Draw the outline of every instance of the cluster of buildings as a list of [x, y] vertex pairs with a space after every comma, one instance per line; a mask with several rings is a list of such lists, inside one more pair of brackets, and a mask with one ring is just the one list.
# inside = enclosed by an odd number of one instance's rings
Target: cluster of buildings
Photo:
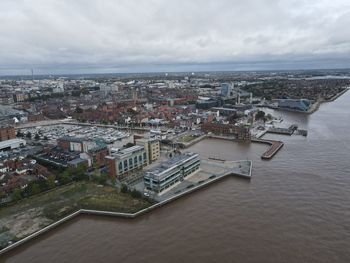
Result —
[[0, 161], [0, 192], [3, 194], [10, 194], [15, 188], [19, 188], [23, 189], [27, 187], [29, 183], [35, 181], [42, 180], [46, 181], [50, 176], [54, 176], [47, 168], [39, 164], [34, 160], [27, 158], [22, 159], [11, 159], [3, 161]]
[[[200, 161], [198, 154], [194, 153], [181, 154], [161, 163], [161, 143], [174, 146], [180, 144], [178, 133], [183, 133], [185, 137], [196, 137], [206, 134], [226, 136], [244, 141], [251, 141], [251, 129], [258, 111], [256, 105], [263, 105], [269, 87], [263, 84], [267, 81], [271, 82], [272, 76], [260, 76], [256, 74], [227, 75], [213, 74], [192, 74], [183, 75], [104, 77], [58, 77], [51, 77], [34, 80], [33, 78], [0, 80], [0, 121], [7, 118], [8, 124], [0, 127], [0, 151], [29, 148], [28, 145], [35, 145], [38, 158], [64, 167], [84, 165], [90, 168], [101, 169], [109, 173], [110, 177], [122, 180], [136, 174], [143, 174], [145, 187], [150, 190], [159, 193], [164, 191], [199, 169]], [[277, 108], [308, 111], [312, 103], [312, 99], [287, 98], [277, 89], [276, 97], [270, 98], [269, 103], [275, 102]], [[72, 119], [81, 124], [62, 124], [47, 126], [36, 126], [29, 128], [17, 128], [24, 123], [63, 119], [68, 120]], [[294, 95], [302, 89], [293, 81], [289, 80], [288, 85], [296, 85]], [[305, 94], [314, 93], [316, 89], [309, 89]], [[259, 94], [261, 84], [264, 91]], [[137, 130], [144, 134], [135, 134]], [[277, 78], [276, 83], [282, 82]]]

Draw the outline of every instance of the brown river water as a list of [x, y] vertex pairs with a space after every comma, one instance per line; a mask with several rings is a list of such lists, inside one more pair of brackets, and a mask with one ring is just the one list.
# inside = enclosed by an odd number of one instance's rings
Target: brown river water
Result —
[[309, 131], [308, 137], [267, 135], [268, 138], [281, 139], [286, 143], [281, 151], [270, 161], [261, 161], [260, 156], [266, 149], [265, 145], [237, 143], [217, 140], [206, 140], [192, 147], [193, 151], [199, 152], [205, 156], [213, 156], [229, 160], [253, 159], [253, 177], [251, 181], [234, 178], [227, 178], [222, 181], [140, 217], [131, 220], [91, 216], [81, 216], [15, 249], [2, 257], [1, 262], [85, 262], [232, 262], [350, 262], [350, 91], [334, 102], [323, 104], [319, 111], [311, 115], [306, 115], [288, 112], [276, 112], [275, 115], [284, 117], [282, 124], [295, 123]]

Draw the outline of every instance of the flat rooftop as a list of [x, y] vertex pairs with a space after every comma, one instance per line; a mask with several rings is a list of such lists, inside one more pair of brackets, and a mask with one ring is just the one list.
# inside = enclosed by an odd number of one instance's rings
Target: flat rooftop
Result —
[[105, 158], [111, 159], [119, 158], [117, 159], [119, 159], [132, 154], [137, 151], [144, 150], [144, 148], [145, 147], [136, 145], [131, 147], [130, 147], [111, 154]]
[[152, 176], [156, 176], [159, 177], [168, 170], [169, 170], [175, 166], [182, 164], [190, 158], [195, 158], [193, 157], [199, 156], [199, 154], [191, 152], [190, 152], [177, 156], [176, 156], [164, 162], [163, 162], [158, 166], [148, 171], [147, 170], [147, 174], [152, 174]]
[[26, 143], [26, 141], [22, 139], [9, 139], [11, 140], [7, 140], [0, 142], [0, 149], [6, 148], [12, 146], [10, 145], [20, 144], [21, 144], [21, 143], [25, 145]]

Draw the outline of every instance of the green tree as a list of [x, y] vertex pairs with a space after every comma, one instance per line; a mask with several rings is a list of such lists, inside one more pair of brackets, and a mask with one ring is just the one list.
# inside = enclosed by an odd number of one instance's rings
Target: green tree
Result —
[[71, 174], [70, 175], [69, 170], [68, 172], [67, 170], [63, 172], [60, 177], [60, 180], [62, 184], [66, 184], [72, 181]]
[[78, 165], [78, 167], [74, 168], [73, 167], [73, 171], [72, 173], [75, 179], [79, 181], [83, 180], [87, 180], [88, 178], [88, 174], [87, 176], [86, 169], [87, 169], [85, 164], [82, 164]]
[[107, 175], [106, 173], [107, 181], [108, 179], [109, 178], [112, 184], [115, 185], [116, 183], [116, 177], [112, 176], [114, 177], [109, 177], [108, 173]]
[[15, 188], [12, 193], [11, 196], [12, 201], [17, 201], [21, 199], [22, 197], [21, 192], [22, 194], [22, 190], [19, 188]]
[[140, 192], [135, 189], [134, 188], [131, 192], [131, 196], [134, 198], [142, 198], [142, 196], [141, 192]]
[[123, 193], [127, 193], [128, 192], [128, 188], [126, 184], [123, 184], [121, 187], [121, 192]]
[[263, 111], [258, 111], [256, 115], [256, 119], [259, 120], [263, 120], [265, 117], [265, 112]]
[[50, 177], [49, 175], [46, 182], [48, 189], [51, 189], [55, 187], [55, 177], [54, 175], [50, 175]]
[[40, 139], [40, 135], [37, 133], [36, 133], [34, 138], [36, 139], [34, 140], [39, 140]]
[[100, 177], [100, 176], [96, 171], [96, 170], [92, 173], [91, 178], [91, 180], [97, 183], [99, 183]]
[[0, 200], [6, 197], [6, 193], [2, 191], [0, 191]]
[[38, 183], [34, 182], [35, 183], [32, 183], [30, 187], [30, 191], [31, 195], [34, 195], [40, 193], [40, 187]]
[[108, 175], [104, 173], [103, 173], [99, 175], [99, 178], [98, 183], [101, 184], [106, 184], [106, 183], [108, 179]]
[[96, 161], [93, 166], [94, 170], [95, 173], [99, 175], [100, 173], [99, 167], [100, 169], [100, 167], [98, 163]]
[[27, 132], [26, 137], [29, 139], [31, 139], [32, 135], [31, 132]]

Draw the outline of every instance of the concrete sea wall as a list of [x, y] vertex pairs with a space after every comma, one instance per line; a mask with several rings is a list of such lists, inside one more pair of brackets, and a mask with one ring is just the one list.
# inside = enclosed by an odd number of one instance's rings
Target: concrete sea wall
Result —
[[81, 209], [69, 215], [38, 231], [10, 245], [0, 251], [0, 255], [1, 255], [23, 244], [32, 240], [45, 233], [66, 222], [80, 215], [87, 215], [110, 216], [120, 218], [125, 218], [132, 219], [152, 211], [155, 209], [165, 205], [178, 199], [186, 195], [188, 195], [196, 191], [207, 187], [212, 184], [221, 180], [229, 176], [236, 176], [248, 179], [250, 179], [252, 175], [252, 161], [248, 161], [250, 166], [249, 172], [248, 174], [232, 173], [231, 172], [219, 177], [216, 177], [208, 181], [193, 187], [185, 191], [171, 197], [167, 199], [135, 213], [122, 213], [107, 211], [90, 210], [86, 209]]

